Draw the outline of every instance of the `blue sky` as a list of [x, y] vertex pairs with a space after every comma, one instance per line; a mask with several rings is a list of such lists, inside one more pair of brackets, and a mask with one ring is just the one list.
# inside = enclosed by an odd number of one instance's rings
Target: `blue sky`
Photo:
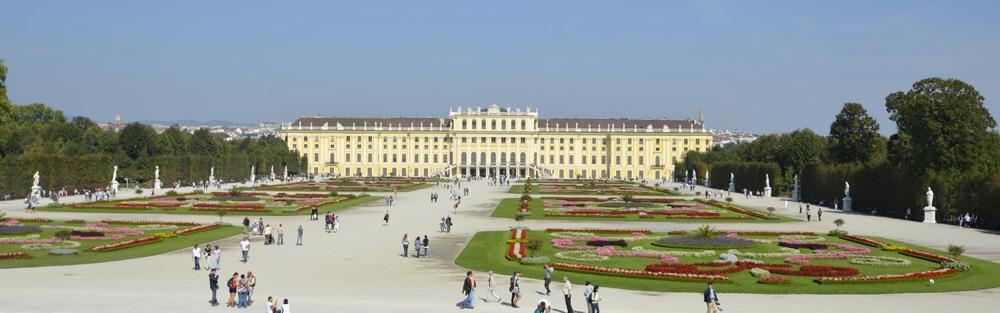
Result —
[[824, 135], [843, 102], [862, 102], [887, 130], [894, 129], [884, 110], [884, 97], [928, 76], [956, 77], [972, 84], [985, 96], [992, 114], [999, 113], [994, 97], [1000, 97], [1000, 2], [974, 1], [530, 1], [519, 2], [431, 1], [280, 2], [276, 1], [7, 1], [0, 19], [0, 55], [9, 65], [9, 96], [16, 103], [42, 102], [68, 112], [105, 122], [121, 111], [125, 120], [224, 119], [241, 122], [288, 121], [305, 114], [353, 116], [445, 116], [449, 107], [498, 104], [537, 107], [547, 117], [696, 117], [698, 105], [704, 105], [708, 127], [773, 132], [809, 127]]

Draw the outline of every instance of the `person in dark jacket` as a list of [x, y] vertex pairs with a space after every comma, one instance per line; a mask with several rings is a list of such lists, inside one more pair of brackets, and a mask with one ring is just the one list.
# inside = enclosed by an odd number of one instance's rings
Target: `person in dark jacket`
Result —
[[717, 294], [713, 287], [713, 284], [709, 281], [708, 286], [703, 293], [703, 300], [706, 304], [708, 313], [719, 313], [718, 304], [719, 299]]
[[465, 279], [463, 285], [462, 293], [467, 297], [457, 305], [461, 308], [466, 308], [470, 309], [474, 308], [475, 295], [475, 291], [476, 283], [473, 277], [473, 271], [468, 271]]
[[217, 306], [219, 303], [216, 296], [218, 291], [219, 287], [218, 283], [219, 277], [216, 272], [216, 269], [213, 268], [208, 276], [209, 278], [209, 283], [212, 294], [212, 299], [208, 302], [213, 306]]

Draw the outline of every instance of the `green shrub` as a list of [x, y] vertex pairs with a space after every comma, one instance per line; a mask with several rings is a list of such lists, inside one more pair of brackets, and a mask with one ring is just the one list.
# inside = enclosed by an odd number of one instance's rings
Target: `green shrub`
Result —
[[964, 246], [952, 244], [948, 244], [948, 253], [955, 257], [958, 257], [964, 254], [965, 250]]
[[167, 196], [176, 196], [179, 194], [176, 191], [172, 190], [165, 192], [166, 197]]

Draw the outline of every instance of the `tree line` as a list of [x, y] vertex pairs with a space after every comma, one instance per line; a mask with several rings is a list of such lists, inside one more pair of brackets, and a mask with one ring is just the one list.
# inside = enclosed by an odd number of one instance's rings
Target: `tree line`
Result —
[[772, 173], [772, 188], [786, 195], [790, 194], [795, 174], [800, 178], [801, 196], [805, 201], [830, 203], [844, 198], [844, 181], [850, 182], [854, 210], [865, 212], [877, 209], [880, 215], [904, 216], [907, 208], [912, 210], [911, 219], [922, 220], [921, 209], [927, 205], [924, 194], [929, 186], [935, 193], [934, 206], [938, 208], [939, 219], [948, 220], [967, 213], [979, 216], [983, 223], [992, 227], [1000, 226], [1000, 138], [996, 128], [996, 121], [984, 105], [985, 98], [971, 85], [957, 79], [927, 78], [914, 83], [909, 90], [890, 93], [885, 99], [885, 107], [898, 132], [886, 138], [879, 133], [880, 126], [861, 103], [845, 103], [830, 126], [828, 135], [823, 136], [809, 129], [800, 129], [788, 133], [765, 135], [750, 143], [717, 146], [709, 151], [688, 153], [677, 169], [676, 177], [683, 177], [684, 171], [695, 169], [700, 173], [711, 172], [712, 187], [726, 189], [729, 182], [729, 172], [735, 172], [737, 189], [760, 190], [763, 186], [763, 172]]
[[305, 160], [289, 149], [282, 139], [271, 136], [255, 139], [244, 139], [228, 141], [204, 128], [188, 133], [175, 124], [159, 134], [152, 126], [139, 123], [128, 123], [119, 131], [103, 128], [89, 118], [80, 116], [68, 118], [60, 111], [40, 103], [13, 105], [6, 96], [7, 68], [0, 59], [0, 194], [23, 196], [29, 192], [35, 171], [39, 171], [41, 178], [40, 184], [45, 190], [74, 189], [90, 189], [109, 186], [111, 180], [113, 166], [118, 165], [118, 181], [124, 185], [126, 178], [147, 188], [152, 185], [155, 165], [160, 167], [160, 178], [166, 186], [175, 181], [188, 182], [208, 180], [210, 170], [214, 165], [216, 179], [224, 181], [248, 180], [251, 166], [256, 166], [256, 176], [266, 177], [272, 165], [279, 176], [286, 165], [291, 176], [305, 169]]

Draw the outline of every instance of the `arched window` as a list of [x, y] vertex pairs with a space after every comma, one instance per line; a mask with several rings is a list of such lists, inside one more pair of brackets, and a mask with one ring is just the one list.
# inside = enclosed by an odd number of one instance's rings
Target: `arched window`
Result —
[[510, 128], [511, 130], [515, 130], [517, 129], [516, 122], [516, 121], [512, 119], [511, 121], [510, 119]]
[[461, 161], [464, 165], [467, 161], [467, 156], [466, 152], [462, 152], [461, 155]]
[[471, 124], [471, 129], [473, 129], [473, 130], [477, 129], [477, 123], [473, 120]]
[[503, 153], [502, 152], [500, 156], [501, 158], [501, 163], [506, 163], [507, 161], [507, 155]]
[[520, 163], [522, 164], [526, 163], [526, 155], [523, 151], [520, 155]]
[[494, 152], [491, 153], [490, 164], [496, 164], [497, 162], [496, 153]]
[[494, 130], [496, 129], [497, 125], [496, 120], [491, 120], [491, 129]]
[[655, 165], [657, 165], [657, 166], [661, 164], [660, 161], [660, 156], [656, 156], [655, 159]]
[[501, 128], [502, 130], [506, 130], [507, 122], [508, 121], [504, 120], [501, 123]]
[[510, 152], [509, 155], [509, 159], [511, 163], [515, 163], [516, 161], [516, 154], [514, 152]]
[[521, 120], [521, 130], [525, 130], [526, 128], [526, 122], [523, 120]]
[[486, 121], [487, 120], [483, 119], [481, 121], [481, 129], [485, 130], [487, 128], [486, 125]]
[[463, 130], [467, 128], [467, 122], [468, 121], [464, 120], [462, 122], [462, 128]]
[[486, 156], [485, 152], [482, 152], [480, 155], [480, 162], [481, 164], [485, 164], [486, 162]]
[[471, 153], [471, 163], [474, 164], [476, 163], [477, 159], [477, 154], [475, 153]]

